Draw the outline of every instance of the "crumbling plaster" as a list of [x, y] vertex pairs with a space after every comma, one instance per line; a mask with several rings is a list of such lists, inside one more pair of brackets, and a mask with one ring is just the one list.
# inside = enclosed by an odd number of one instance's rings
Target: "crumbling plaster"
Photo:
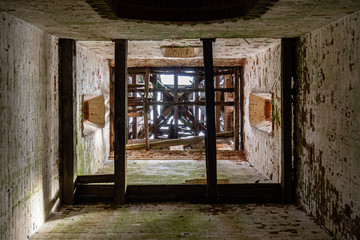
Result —
[[[280, 52], [281, 54], [280, 39], [277, 44], [259, 53], [247, 58], [244, 68], [244, 80], [245, 84], [244, 88], [245, 98], [245, 114], [244, 119], [245, 147], [244, 145], [247, 160], [254, 165], [257, 169], [274, 182], [280, 182], [281, 139], [281, 130], [280, 121], [281, 107], [280, 64]], [[272, 93], [272, 124], [273, 122], [272, 131], [270, 134], [255, 127], [251, 126], [249, 119], [249, 105], [250, 93]]]
[[309, 213], [315, 217], [317, 221], [328, 229], [339, 239], [360, 239], [360, 117], [360, 11], [322, 28], [300, 37], [298, 44], [298, 73], [299, 71], [296, 102], [296, 123], [295, 127], [296, 139], [295, 147], [296, 151], [297, 185], [296, 190], [299, 204]]
[[[76, 45], [76, 111], [75, 116], [77, 124], [77, 140], [76, 144], [77, 160], [77, 174], [91, 174], [95, 173], [102, 163], [108, 159], [110, 148], [110, 102], [110, 89], [109, 85], [110, 81], [110, 71], [109, 62], [101, 56], [91, 51], [87, 48], [78, 43]], [[85, 133], [84, 129], [88, 123], [84, 123], [83, 118], [83, 100], [100, 95], [104, 95], [105, 113], [105, 126], [102, 128], [93, 128], [92, 133]]]
[[7, 11], [16, 16], [58, 37], [71, 38], [78, 40], [109, 40], [114, 39], [149, 40], [175, 39], [224, 38], [237, 38], [241, 37], [254, 38], [265, 37], [274, 38], [299, 36], [321, 27], [351, 13], [360, 10], [360, 1], [348, 0], [280, 0], [263, 15], [259, 18], [248, 20], [227, 21], [223, 23], [203, 24], [192, 25], [188, 24], [180, 26], [173, 24], [166, 25], [157, 23], [145, 23], [133, 21], [119, 20], [111, 20], [100, 17], [85, 0], [72, 0], [52, 1], [34, 0], [30, 1], [26, 0], [2, 0], [0, 3], [0, 11]]
[[59, 202], [59, 160], [58, 131], [59, 127], [58, 104], [59, 100], [58, 91], [58, 41], [56, 37], [45, 33], [41, 30], [10, 15], [2, 12], [0, 16], [0, 146], [0, 239], [26, 239], [41, 226]]

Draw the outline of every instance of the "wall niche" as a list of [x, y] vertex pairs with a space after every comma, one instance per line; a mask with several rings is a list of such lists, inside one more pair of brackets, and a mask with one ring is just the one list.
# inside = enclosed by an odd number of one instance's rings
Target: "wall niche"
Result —
[[267, 133], [270, 134], [272, 133], [272, 94], [270, 93], [250, 93], [249, 104], [249, 118], [250, 124], [251, 126]]

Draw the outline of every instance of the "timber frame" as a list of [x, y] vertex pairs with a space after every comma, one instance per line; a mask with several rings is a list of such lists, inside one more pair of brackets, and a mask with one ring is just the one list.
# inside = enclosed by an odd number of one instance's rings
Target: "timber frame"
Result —
[[[292, 102], [291, 79], [295, 79], [294, 63], [296, 59], [294, 52], [294, 39], [282, 39], [281, 80], [282, 104], [281, 120], [282, 128], [282, 178], [281, 183], [259, 184], [217, 184], [216, 167], [216, 150], [214, 143], [216, 133], [215, 106], [226, 106], [226, 104], [215, 101], [215, 92], [226, 92], [237, 88], [238, 95], [235, 94], [235, 101], [239, 101], [238, 108], [239, 115], [237, 127], [240, 132], [238, 148], [244, 149], [244, 79], [244, 72], [242, 67], [237, 68], [234, 73], [237, 79], [235, 88], [220, 90], [218, 87], [214, 88], [214, 76], [219, 75], [219, 69], [212, 66], [212, 45], [213, 39], [203, 39], [205, 71], [201, 74], [195, 74], [195, 80], [193, 92], [205, 92], [208, 97], [206, 102], [196, 104], [197, 108], [206, 105], [207, 130], [205, 130], [206, 146], [207, 185], [126, 185], [126, 147], [128, 129], [115, 126], [128, 126], [127, 122], [129, 117], [139, 116], [135, 114], [129, 116], [129, 113], [134, 113], [134, 106], [142, 107], [143, 111], [148, 111], [149, 107], [154, 104], [179, 107], [180, 96], [173, 95], [173, 104], [155, 102], [146, 96], [146, 92], [157, 92], [166, 93], [171, 91], [156, 89], [150, 89], [148, 83], [154, 81], [149, 73], [159, 71], [159, 68], [126, 68], [127, 46], [127, 40], [115, 40], [115, 57], [114, 84], [113, 94], [114, 104], [113, 116], [114, 130], [115, 174], [83, 176], [78, 176], [76, 180], [76, 202], [108, 201], [120, 204], [127, 202], [172, 201], [207, 202], [211, 203], [220, 202], [239, 203], [292, 202], [293, 186], [292, 177], [293, 173], [291, 152], [292, 148]], [[144, 92], [143, 101], [138, 105], [137, 100], [128, 103], [137, 103], [133, 105], [127, 103], [129, 98], [138, 96], [132, 94], [128, 99], [128, 93]], [[140, 72], [146, 76], [144, 86], [137, 86], [136, 77]], [[199, 134], [201, 130], [200, 124], [195, 116], [194, 125], [194, 134]], [[200, 80], [205, 77], [206, 89], [200, 88]], [[178, 68], [174, 68], [176, 74], [189, 74]], [[197, 103], [201, 101], [198, 94], [193, 100]], [[146, 148], [150, 149], [150, 142], [145, 141]], [[128, 72], [132, 78], [130, 85], [127, 76]], [[154, 135], [159, 133], [159, 129], [152, 130]], [[183, 91], [176, 86], [175, 90], [179, 93]], [[148, 123], [144, 135], [150, 128]], [[158, 118], [152, 123], [158, 124]], [[132, 106], [130, 110], [126, 110], [128, 106]], [[178, 115], [182, 111], [178, 108]]]
[[[128, 113], [127, 113], [129, 125], [128, 132], [128, 139], [145, 139], [146, 149], [150, 149], [150, 145], [149, 138], [156, 139], [180, 139], [184, 137], [192, 137], [199, 136], [200, 133], [206, 134], [206, 125], [204, 121], [206, 113], [205, 102], [205, 86], [204, 69], [200, 67], [178, 67], [174, 68], [164, 67], [159, 67], [137, 68], [132, 67], [127, 69], [129, 74], [128, 87]], [[218, 80], [218, 84], [215, 90], [217, 99], [215, 103], [216, 107], [216, 132], [221, 135], [230, 132], [233, 137], [234, 144], [234, 150], [239, 150], [239, 135], [242, 136], [243, 132], [240, 133], [239, 120], [241, 117], [239, 111], [239, 77], [242, 67], [215, 67], [214, 74]], [[183, 76], [192, 77], [194, 82], [190, 85], [178, 85], [178, 78]], [[160, 76], [169, 74], [174, 76], [174, 85], [167, 85], [162, 82]], [[111, 89], [114, 89], [114, 68], [111, 66]], [[113, 138], [113, 126], [111, 126], [111, 139]], [[230, 128], [223, 125], [230, 122]], [[111, 111], [110, 117], [113, 118], [113, 112]], [[230, 78], [231, 85], [228, 84]], [[114, 142], [111, 140], [110, 145]], [[112, 104], [110, 109], [113, 109]]]

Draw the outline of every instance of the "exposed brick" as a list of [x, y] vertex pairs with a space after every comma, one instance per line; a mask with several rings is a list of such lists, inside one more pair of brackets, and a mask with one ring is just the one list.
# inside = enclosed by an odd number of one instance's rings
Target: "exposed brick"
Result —
[[298, 44], [299, 78], [296, 103], [297, 107], [296, 129], [297, 183], [297, 192], [299, 204], [320, 223], [330, 230], [338, 239], [360, 239], [359, 225], [360, 205], [360, 186], [359, 182], [360, 176], [360, 102], [359, 98], [360, 86], [360, 14], [359, 12], [301, 37]]
[[59, 174], [58, 163], [59, 159], [58, 142], [58, 91], [57, 87], [58, 71], [58, 39], [10, 15], [0, 12], [0, 20], [0, 144], [0, 179], [1, 183], [0, 194], [0, 239], [25, 239], [40, 227], [56, 205], [59, 195]]
[[[76, 80], [77, 78], [76, 87], [76, 111], [77, 133], [77, 143], [76, 147], [77, 157], [77, 174], [93, 174], [108, 157], [110, 148], [109, 142], [110, 128], [109, 112], [110, 90], [109, 84], [110, 82], [110, 73], [108, 60], [88, 49], [78, 42], [76, 46]], [[93, 127], [88, 123], [83, 123], [83, 101], [99, 95], [104, 95], [105, 113], [105, 126], [102, 128]]]
[[[281, 91], [280, 86], [280, 40], [279, 43], [268, 49], [248, 58], [244, 67], [245, 95], [245, 123], [244, 127], [245, 135], [245, 148], [247, 160], [251, 163], [261, 172], [267, 177], [274, 181], [280, 182], [280, 173], [281, 146], [280, 142], [281, 138], [280, 119], [281, 108], [280, 99], [280, 95]], [[264, 122], [264, 124], [257, 126], [251, 126], [249, 118], [249, 113], [250, 93], [271, 93], [273, 97], [273, 110], [271, 118], [273, 123], [271, 128], [271, 122]], [[272, 129], [271, 134], [263, 130], [268, 128]]]

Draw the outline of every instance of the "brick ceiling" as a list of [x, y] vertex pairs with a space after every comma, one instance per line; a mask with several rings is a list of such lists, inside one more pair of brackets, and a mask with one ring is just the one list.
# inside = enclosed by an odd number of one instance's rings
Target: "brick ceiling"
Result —
[[5, 11], [26, 21], [58, 37], [73, 38], [79, 40], [107, 40], [119, 38], [138, 40], [186, 39], [194, 39], [214, 37], [219, 38], [268, 38], [295, 37], [319, 28], [344, 16], [360, 10], [360, 0], [280, 0], [273, 5], [266, 13], [259, 18], [248, 20], [240, 20], [221, 23], [203, 24], [195, 24], [197, 25], [186, 24], [179, 26], [175, 24], [166, 25], [158, 23], [149, 23], [132, 21], [116, 20], [110, 20], [102, 17], [84, 0], [0, 0], [0, 10]]

